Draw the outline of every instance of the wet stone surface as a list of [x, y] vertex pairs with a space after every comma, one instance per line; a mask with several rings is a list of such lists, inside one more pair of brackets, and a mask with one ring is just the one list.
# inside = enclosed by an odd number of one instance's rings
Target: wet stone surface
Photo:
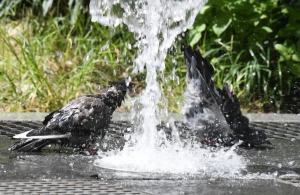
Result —
[[[43, 190], [50, 193], [51, 189], [57, 189], [56, 193], [66, 191], [67, 187], [74, 194], [82, 194], [88, 192], [91, 194], [99, 192], [129, 194], [139, 193], [162, 194], [257, 194], [300, 194], [300, 189], [299, 185], [300, 177], [300, 157], [299, 153], [300, 147], [300, 123], [259, 123], [261, 122], [251, 123], [252, 128], [265, 130], [266, 134], [270, 137], [271, 145], [264, 146], [252, 149], [238, 148], [237, 153], [245, 157], [248, 161], [246, 174], [257, 174], [257, 179], [237, 178], [218, 178], [207, 176], [194, 176], [165, 174], [138, 173], [112, 170], [101, 168], [93, 165], [94, 161], [100, 156], [92, 156], [76, 153], [71, 149], [67, 149], [60, 151], [56, 148], [47, 148], [40, 153], [25, 153], [8, 151], [7, 149], [14, 141], [9, 138], [15, 134], [35, 128], [38, 128], [42, 123], [38, 121], [0, 121], [0, 178], [1, 182], [0, 193], [5, 192], [14, 193], [22, 189], [24, 193], [34, 192], [37, 194]], [[108, 130], [108, 135], [106, 142], [106, 147], [101, 148], [108, 150], [109, 148], [118, 147], [124, 144], [126, 140], [124, 136], [130, 132], [131, 125], [126, 121], [114, 121]], [[187, 136], [189, 129], [180, 122], [175, 122], [176, 126], [180, 127], [182, 137]], [[167, 133], [171, 131], [166, 124], [162, 124], [157, 129], [164, 129]], [[261, 175], [271, 175], [273, 179], [265, 178]], [[88, 184], [93, 187], [87, 189]]]

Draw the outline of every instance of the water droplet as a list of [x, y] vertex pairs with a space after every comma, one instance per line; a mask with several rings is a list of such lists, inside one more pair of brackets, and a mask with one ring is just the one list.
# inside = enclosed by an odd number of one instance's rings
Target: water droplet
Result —
[[291, 138], [291, 141], [296, 141], [296, 139], [295, 138]]
[[125, 81], [126, 82], [126, 86], [129, 86], [129, 84], [131, 81], [131, 77], [129, 75]]
[[90, 59], [90, 55], [87, 53], [85, 56], [85, 60], [88, 61]]
[[107, 42], [103, 47], [102, 45], [101, 51], [106, 51], [108, 49], [110, 42]]
[[56, 58], [59, 60], [63, 58], [63, 53], [61, 51], [57, 51], [56, 54]]
[[131, 134], [129, 133], [125, 133], [124, 135], [124, 139], [128, 141], [130, 140], [131, 136]]

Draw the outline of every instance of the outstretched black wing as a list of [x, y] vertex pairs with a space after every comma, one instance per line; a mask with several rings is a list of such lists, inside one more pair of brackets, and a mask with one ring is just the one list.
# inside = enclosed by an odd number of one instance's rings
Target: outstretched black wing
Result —
[[187, 71], [186, 79], [187, 85], [185, 93], [185, 104], [183, 110], [185, 116], [188, 123], [197, 133], [200, 138], [205, 142], [211, 145], [214, 145], [218, 143], [225, 145], [229, 144], [232, 140], [232, 132], [223, 115], [217, 103], [221, 101], [218, 93], [218, 92], [213, 83], [211, 77], [213, 73], [213, 69], [211, 65], [207, 63], [205, 59], [203, 59], [199, 52], [193, 51], [188, 47], [183, 46], [182, 50], [186, 59]]
[[[203, 123], [203, 118], [207, 117], [205, 111], [207, 109], [215, 113], [216, 118], [222, 121], [224, 117], [231, 130], [231, 134], [235, 139], [244, 141], [246, 145], [254, 146], [266, 143], [270, 143], [263, 131], [254, 130], [249, 128], [249, 120], [241, 113], [239, 101], [227, 83], [225, 83], [222, 90], [216, 87], [213, 82], [212, 78], [214, 71], [213, 66], [205, 59], [201, 55], [198, 51], [192, 50], [190, 46], [182, 45], [182, 51], [187, 63], [187, 74], [186, 78], [188, 90], [193, 91], [185, 94], [194, 95], [193, 98], [185, 96], [190, 108], [185, 110], [185, 114], [190, 121], [197, 121], [196, 125], [201, 126]], [[215, 127], [208, 129], [206, 126], [206, 131], [219, 133], [220, 131], [216, 131]], [[213, 138], [208, 137], [209, 138], [215, 140], [215, 133], [207, 134]], [[229, 132], [225, 125], [223, 125], [222, 132]], [[190, 85], [194, 86], [194, 89], [191, 89]], [[220, 117], [220, 112], [222, 113], [222, 117]], [[194, 113], [204, 113], [202, 114], [196, 114]]]

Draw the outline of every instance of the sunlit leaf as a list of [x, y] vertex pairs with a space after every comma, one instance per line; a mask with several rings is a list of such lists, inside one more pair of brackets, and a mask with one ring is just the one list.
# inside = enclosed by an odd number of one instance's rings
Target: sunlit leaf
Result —
[[289, 66], [291, 73], [292, 73], [298, 77], [300, 78], [300, 65], [298, 64], [293, 64]]
[[265, 26], [264, 26], [261, 28], [263, 29], [267, 32], [270, 33], [274, 31], [269, 27]]
[[275, 44], [275, 46], [274, 46], [277, 51], [286, 59], [289, 59], [291, 54], [292, 54], [292, 51], [288, 48], [282, 44]]
[[228, 27], [231, 23], [232, 21], [232, 19], [230, 18], [227, 23], [228, 24], [217, 24], [217, 23], [213, 25], [213, 30], [215, 34], [219, 37]]
[[199, 26], [195, 29], [199, 32], [203, 32], [206, 28], [206, 24], [203, 24]]
[[191, 40], [190, 43], [191, 46], [193, 46], [200, 40], [202, 36], [202, 32], [206, 29], [206, 24], [201, 24], [203, 25], [197, 26], [189, 31], [189, 36]]
[[281, 10], [281, 11], [283, 14], [287, 14], [288, 13], [288, 9], [286, 7]]
[[260, 16], [260, 20], [261, 19], [267, 18], [267, 16], [268, 15], [264, 14]]
[[194, 35], [191, 41], [190, 40], [190, 45], [193, 46], [201, 39], [201, 33], [198, 33], [194, 34]]
[[204, 14], [211, 6], [207, 5], [205, 6], [203, 6], [200, 11], [200, 14]]

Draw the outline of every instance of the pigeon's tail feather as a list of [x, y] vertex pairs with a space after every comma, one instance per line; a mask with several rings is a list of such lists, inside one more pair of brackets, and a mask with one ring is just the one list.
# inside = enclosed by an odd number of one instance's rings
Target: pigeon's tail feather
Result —
[[71, 137], [70, 133], [63, 134], [45, 135], [40, 134], [41, 130], [45, 130], [45, 126], [42, 126], [42, 127], [36, 130], [32, 130], [18, 134], [14, 136], [13, 135], [13, 139], [19, 139], [21, 140], [17, 142], [12, 145], [8, 150], [13, 151], [32, 152], [42, 151], [40, 150], [47, 145], [54, 143], [60, 143], [63, 141], [61, 140], [66, 140]]
[[51, 144], [56, 141], [51, 139], [50, 140], [46, 139], [21, 139], [21, 140], [12, 145], [8, 150], [13, 151], [30, 152], [36, 152], [41, 151], [41, 149], [47, 145]]

